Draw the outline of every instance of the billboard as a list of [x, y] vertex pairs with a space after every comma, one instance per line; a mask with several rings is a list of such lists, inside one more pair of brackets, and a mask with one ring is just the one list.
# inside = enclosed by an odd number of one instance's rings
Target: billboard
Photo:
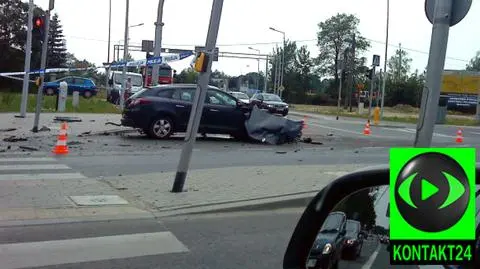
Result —
[[471, 94], [478, 95], [480, 88], [480, 72], [472, 72], [461, 70], [445, 70], [443, 74], [442, 81], [441, 94]]

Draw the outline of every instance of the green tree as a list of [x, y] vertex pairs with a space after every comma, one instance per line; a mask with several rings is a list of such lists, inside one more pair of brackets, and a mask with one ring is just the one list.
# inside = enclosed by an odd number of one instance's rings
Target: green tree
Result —
[[476, 56], [471, 59], [469, 64], [466, 66], [466, 70], [469, 71], [475, 71], [480, 72], [480, 52], [479, 50], [476, 54]]
[[309, 91], [311, 87], [313, 74], [312, 73], [312, 69], [314, 65], [313, 60], [310, 56], [310, 52], [308, 50], [306, 46], [302, 46], [297, 50], [294, 65], [294, 69], [290, 74], [297, 79], [288, 82], [292, 85], [296, 85], [293, 87], [288, 89], [287, 93], [294, 96], [287, 96], [287, 99], [291, 99], [298, 103], [304, 103], [305, 101], [307, 91]]
[[62, 26], [58, 17], [58, 14], [54, 14], [50, 22], [49, 35], [48, 47], [47, 62], [47, 68], [57, 68], [66, 67], [67, 57], [66, 41], [64, 37], [63, 32]]
[[340, 68], [340, 61], [345, 50], [351, 46], [353, 37], [355, 36], [356, 46], [356, 58], [354, 62], [354, 67], [348, 67], [351, 69], [355, 69], [361, 64], [362, 60], [358, 55], [360, 55], [370, 47], [370, 43], [362, 36], [358, 30], [359, 20], [356, 16], [352, 14], [339, 13], [334, 16], [318, 24], [319, 30], [317, 33], [317, 45], [320, 51], [319, 55], [316, 62], [318, 66], [318, 71], [320, 74], [334, 77], [335, 81], [335, 89], [339, 81], [338, 71]]
[[387, 68], [388, 77], [394, 81], [398, 82], [399, 81], [404, 81], [409, 78], [410, 72], [410, 65], [412, 61], [408, 54], [408, 52], [400, 48], [395, 51], [395, 54], [391, 56], [387, 63], [388, 69]]
[[[295, 65], [297, 46], [295, 41], [286, 40], [285, 44], [284, 65], [284, 77], [283, 82], [285, 89], [289, 89], [292, 84], [292, 80], [288, 78], [292, 78], [291, 73], [295, 71]], [[268, 89], [273, 90], [275, 75], [275, 70], [277, 67], [277, 63], [276, 59], [282, 59], [283, 47], [277, 47], [273, 52], [273, 57], [270, 58], [269, 61], [271, 65], [271, 68], [269, 72], [269, 82]], [[278, 76], [280, 76], [282, 70], [279, 70]]]
[[176, 82], [179, 83], [197, 83], [198, 75], [197, 71], [196, 73], [192, 68], [188, 68], [181, 71], [179, 75], [178, 73], [177, 76]]

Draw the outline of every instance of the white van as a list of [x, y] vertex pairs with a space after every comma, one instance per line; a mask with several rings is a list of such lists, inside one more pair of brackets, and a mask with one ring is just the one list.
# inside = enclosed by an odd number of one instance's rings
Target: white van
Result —
[[[112, 71], [111, 73], [110, 71], [109, 82], [110, 86], [112, 90], [120, 91], [121, 90], [123, 85], [123, 81], [122, 77], [123, 73], [122, 71]], [[132, 93], [135, 93], [139, 91], [143, 88], [143, 77], [141, 74], [137, 73], [127, 72], [126, 74], [127, 78], [131, 78], [132, 86]]]

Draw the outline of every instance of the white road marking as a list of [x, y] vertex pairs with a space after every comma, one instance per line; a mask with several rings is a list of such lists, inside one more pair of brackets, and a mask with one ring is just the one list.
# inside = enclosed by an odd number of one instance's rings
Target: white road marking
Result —
[[41, 165], [35, 164], [12, 164], [10, 165], [0, 165], [0, 171], [8, 171], [31, 170], [55, 170], [68, 169], [72, 169], [66, 165], [62, 164], [39, 164]]
[[45, 157], [27, 157], [23, 158], [0, 158], [0, 163], [17, 162], [53, 162], [57, 161], [53, 158]]
[[373, 253], [369, 258], [365, 264], [360, 268], [362, 269], [370, 269], [374, 262], [379, 252], [382, 245], [380, 243]]
[[[332, 127], [322, 125], [314, 123], [310, 123], [310, 125], [312, 125], [323, 128], [328, 129], [344, 132], [358, 135], [361, 137], [367, 137], [362, 134], [363, 131], [361, 130], [358, 132], [348, 130]], [[372, 135], [372, 134], [368, 136], [372, 137], [383, 138], [388, 138], [384, 136]]]
[[184, 245], [170, 232], [157, 232], [155, 233], [148, 233], [121, 235], [98, 237], [62, 240], [35, 242], [17, 243], [0, 245], [0, 260], [2, 269], [17, 269], [21, 268], [47, 266], [71, 263], [76, 263], [115, 259], [129, 258], [143, 256], [185, 252], [189, 252], [188, 248]]
[[18, 180], [52, 180], [73, 179], [86, 179], [86, 177], [80, 173], [47, 173], [43, 174], [0, 174], [0, 181], [5, 181], [9, 180], [13, 181]]
[[480, 133], [478, 132], [471, 132], [469, 133], [480, 135]]

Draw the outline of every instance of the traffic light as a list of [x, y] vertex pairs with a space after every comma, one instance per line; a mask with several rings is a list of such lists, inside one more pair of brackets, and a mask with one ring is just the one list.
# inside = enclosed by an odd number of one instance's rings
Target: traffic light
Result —
[[35, 16], [33, 19], [33, 32], [38, 34], [43, 43], [45, 31], [45, 17], [43, 16]]
[[371, 80], [373, 77], [373, 69], [368, 69], [365, 74], [366, 77]]
[[204, 52], [199, 52], [196, 57], [193, 64], [194, 70], [201, 73], [206, 72], [208, 66], [209, 60], [209, 56]]

